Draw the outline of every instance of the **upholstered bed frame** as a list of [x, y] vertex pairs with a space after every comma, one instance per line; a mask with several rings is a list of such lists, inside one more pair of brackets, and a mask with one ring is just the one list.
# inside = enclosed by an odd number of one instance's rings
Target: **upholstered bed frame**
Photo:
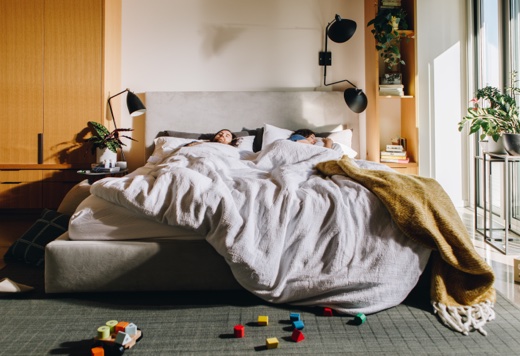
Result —
[[[45, 285], [47, 293], [76, 292], [189, 290], [240, 289], [224, 259], [204, 240], [166, 240], [162, 239], [131, 241], [97, 241], [94, 235], [92, 241], [72, 241], [66, 233], [46, 246], [45, 258]], [[265, 123], [289, 129], [305, 128], [331, 130], [338, 127], [353, 129], [352, 148], [359, 152], [359, 126], [358, 115], [352, 113], [344, 103], [341, 92], [281, 91], [277, 92], [147, 92], [145, 97], [147, 109], [145, 123], [145, 146], [147, 158], [153, 150], [153, 142], [159, 132], [166, 130], [193, 132], [215, 132], [222, 128], [236, 130], [260, 128]], [[89, 188], [84, 182], [78, 189], [84, 194]]]

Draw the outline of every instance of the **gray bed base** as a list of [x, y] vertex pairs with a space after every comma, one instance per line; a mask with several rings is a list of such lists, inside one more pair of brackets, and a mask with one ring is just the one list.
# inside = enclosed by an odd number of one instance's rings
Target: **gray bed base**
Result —
[[172, 240], [168, 239], [147, 241], [70, 241], [67, 232], [47, 246], [45, 254], [45, 293], [132, 291], [216, 290], [235, 290], [243, 288], [236, 282], [227, 263], [205, 240]]

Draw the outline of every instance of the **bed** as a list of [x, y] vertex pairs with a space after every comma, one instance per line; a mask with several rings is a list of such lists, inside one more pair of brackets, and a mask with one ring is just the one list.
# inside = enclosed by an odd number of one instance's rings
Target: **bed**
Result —
[[[269, 302], [327, 306], [346, 314], [373, 313], [400, 304], [417, 283], [436, 245], [410, 237], [403, 225], [413, 225], [406, 219], [399, 225], [401, 211], [389, 209], [396, 197], [386, 198], [354, 180], [337, 169], [374, 172], [376, 180], [385, 174], [395, 174], [384, 165], [355, 159], [360, 148], [358, 117], [347, 110], [341, 94], [336, 92], [146, 92], [147, 110], [145, 136], [147, 163], [125, 177], [104, 179], [90, 186], [91, 195], [80, 204], [71, 219], [68, 233], [47, 245], [45, 256], [45, 274], [46, 292], [205, 290], [244, 288]], [[241, 135], [241, 145], [237, 148], [216, 143], [207, 143], [191, 147], [182, 147], [195, 139], [187, 133], [215, 132], [222, 128], [229, 128]], [[291, 131], [305, 127], [335, 137], [339, 144], [333, 149], [301, 144], [286, 140]], [[487, 277], [481, 300], [491, 300], [487, 267], [478, 265]], [[478, 298], [479, 311], [491, 308]], [[330, 168], [328, 164], [344, 161], [345, 165]], [[461, 313], [456, 311], [442, 311], [444, 315]], [[475, 319], [490, 319], [487, 313]], [[463, 235], [461, 246], [467, 251]], [[440, 278], [442, 287], [447, 278]], [[446, 246], [455, 246], [452, 240]]]

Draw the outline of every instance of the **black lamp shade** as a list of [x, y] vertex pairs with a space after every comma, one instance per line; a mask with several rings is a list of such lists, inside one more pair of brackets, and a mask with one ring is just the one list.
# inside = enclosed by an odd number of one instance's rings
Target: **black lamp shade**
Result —
[[365, 94], [361, 89], [355, 88], [347, 88], [344, 93], [344, 99], [349, 108], [354, 112], [359, 114], [365, 110], [368, 104], [368, 100]]
[[144, 105], [137, 95], [129, 91], [128, 90], [127, 97], [127, 105], [129, 112], [130, 116], [134, 117], [137, 116], [141, 115], [146, 112], [146, 109]]
[[342, 43], [348, 41], [354, 34], [356, 30], [357, 26], [356, 22], [352, 20], [346, 19], [342, 19], [336, 14], [336, 20], [330, 27], [328, 31], [328, 37], [333, 41], [337, 43]]

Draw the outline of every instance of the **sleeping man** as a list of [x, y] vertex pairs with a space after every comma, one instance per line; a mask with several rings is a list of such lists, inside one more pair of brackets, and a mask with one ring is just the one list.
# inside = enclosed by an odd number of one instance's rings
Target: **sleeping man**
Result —
[[[312, 130], [308, 129], [300, 129], [295, 131], [294, 131], [289, 138], [289, 140], [296, 142], [307, 144], [315, 145], [318, 141], [315, 134]], [[322, 138], [323, 146], [327, 148], [332, 148], [333, 144], [333, 143], [332, 139], [328, 138]]]

